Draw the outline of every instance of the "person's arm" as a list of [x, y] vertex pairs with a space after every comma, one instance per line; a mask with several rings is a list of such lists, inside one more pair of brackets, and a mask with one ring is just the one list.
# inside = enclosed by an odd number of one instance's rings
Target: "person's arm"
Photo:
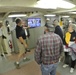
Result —
[[26, 43], [22, 37], [19, 37], [19, 40], [21, 43], [22, 44], [26, 47], [24, 48], [27, 48], [27, 44]]
[[30, 26], [26, 26], [28, 27], [22, 27], [25, 29], [30, 28]]
[[35, 61], [39, 64], [41, 64], [41, 46], [39, 40], [37, 42], [37, 46], [35, 50], [35, 53], [34, 58], [35, 56]]
[[24, 27], [22, 28], [27, 29], [29, 27]]
[[63, 43], [60, 37], [60, 54], [62, 54], [64, 50]]

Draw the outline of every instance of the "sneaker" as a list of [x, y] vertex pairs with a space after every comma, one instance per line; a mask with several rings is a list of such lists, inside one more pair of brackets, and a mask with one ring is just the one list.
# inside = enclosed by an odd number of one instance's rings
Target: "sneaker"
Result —
[[16, 62], [14, 63], [17, 69], [20, 69], [20, 65], [19, 62]]
[[9, 54], [6, 52], [4, 52], [4, 54]]
[[27, 52], [30, 52], [30, 49], [26, 49]]
[[24, 63], [25, 61], [29, 61], [31, 59], [24, 57], [26, 58], [23, 58]]
[[73, 73], [74, 72], [74, 68], [71, 68], [70, 71], [70, 73]]
[[1, 57], [4, 57], [3, 53], [2, 55], [1, 53]]
[[63, 68], [65, 68], [70, 65], [65, 64], [64, 63]]

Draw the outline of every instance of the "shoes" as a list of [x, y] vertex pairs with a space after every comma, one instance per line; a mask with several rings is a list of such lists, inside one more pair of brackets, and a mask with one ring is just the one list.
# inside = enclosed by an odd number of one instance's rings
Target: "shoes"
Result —
[[28, 49], [25, 49], [25, 54], [28, 52], [30, 52], [30, 49], [26, 48]]
[[9, 54], [6, 52], [4, 52], [4, 54]]
[[65, 68], [70, 65], [65, 64], [64, 63], [63, 68]]
[[4, 57], [3, 53], [2, 55], [1, 53], [1, 57]]
[[26, 58], [23, 58], [24, 63], [25, 61], [29, 61], [31, 59], [24, 57]]
[[14, 63], [17, 69], [20, 69], [20, 65], [19, 62], [16, 62]]
[[30, 52], [30, 49], [26, 49], [27, 52]]
[[74, 68], [71, 68], [70, 71], [70, 73], [73, 73], [74, 72]]

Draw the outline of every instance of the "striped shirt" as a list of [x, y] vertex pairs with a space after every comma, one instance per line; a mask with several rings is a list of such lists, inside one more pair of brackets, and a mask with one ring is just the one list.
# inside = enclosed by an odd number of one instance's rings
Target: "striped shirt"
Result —
[[52, 62], [58, 62], [59, 60], [60, 55], [63, 51], [63, 44], [61, 38], [59, 37], [60, 36], [52, 32], [48, 32], [50, 33], [47, 33], [40, 37], [37, 42], [37, 46], [35, 52], [35, 60], [39, 65], [41, 63], [52, 64]]

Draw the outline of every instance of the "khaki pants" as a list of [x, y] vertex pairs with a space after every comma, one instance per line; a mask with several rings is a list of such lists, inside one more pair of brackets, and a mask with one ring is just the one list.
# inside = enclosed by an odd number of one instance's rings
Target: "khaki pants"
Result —
[[4, 38], [3, 40], [2, 36], [0, 36], [0, 53], [2, 53], [6, 52], [6, 47], [4, 42]]
[[20, 39], [17, 39], [17, 42], [19, 50], [19, 55], [21, 55], [25, 53], [25, 48], [23, 44], [22, 45], [20, 41], [18, 40]]

